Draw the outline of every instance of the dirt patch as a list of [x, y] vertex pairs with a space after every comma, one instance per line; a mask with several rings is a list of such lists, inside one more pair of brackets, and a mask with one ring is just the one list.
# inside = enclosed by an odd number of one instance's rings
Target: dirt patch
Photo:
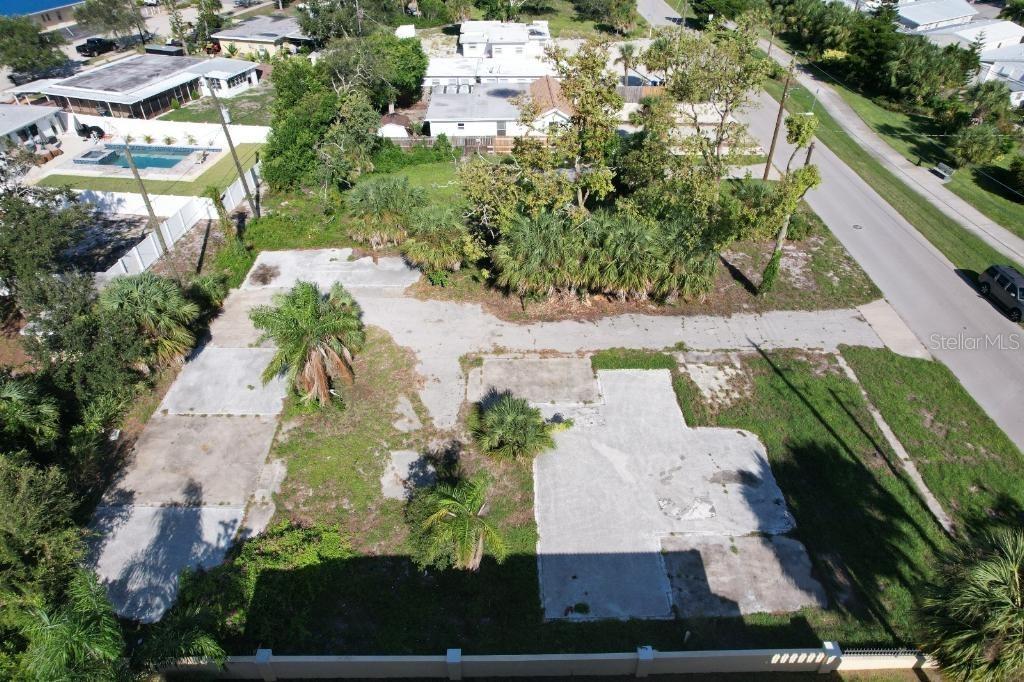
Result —
[[945, 439], [949, 431], [949, 428], [935, 419], [935, 414], [928, 410], [922, 408], [920, 411], [923, 426], [941, 439]]
[[269, 285], [272, 282], [280, 275], [280, 269], [276, 266], [270, 266], [265, 264], [261, 264], [254, 269], [249, 278], [251, 283], [263, 286]]
[[682, 369], [698, 389], [706, 404], [715, 410], [727, 407], [750, 395], [752, 388], [752, 381], [745, 371], [737, 353], [722, 354], [689, 353], [676, 354]]

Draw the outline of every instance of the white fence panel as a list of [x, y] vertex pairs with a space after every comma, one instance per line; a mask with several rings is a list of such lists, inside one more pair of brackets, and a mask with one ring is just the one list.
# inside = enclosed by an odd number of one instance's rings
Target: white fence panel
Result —
[[152, 264], [156, 262], [161, 254], [160, 247], [156, 235], [151, 233], [134, 247], [134, 251], [138, 254], [138, 258], [142, 269], [148, 269]]

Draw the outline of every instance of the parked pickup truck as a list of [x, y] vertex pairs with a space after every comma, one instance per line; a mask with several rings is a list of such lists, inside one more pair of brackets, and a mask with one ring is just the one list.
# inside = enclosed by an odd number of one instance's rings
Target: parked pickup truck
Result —
[[98, 37], [87, 38], [87, 40], [75, 48], [80, 55], [87, 57], [94, 57], [111, 51], [115, 49], [116, 45], [115, 41], [106, 38]]

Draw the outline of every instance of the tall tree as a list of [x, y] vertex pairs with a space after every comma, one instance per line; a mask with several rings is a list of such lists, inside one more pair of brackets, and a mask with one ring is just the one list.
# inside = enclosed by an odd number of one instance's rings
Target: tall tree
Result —
[[818, 126], [818, 118], [812, 113], [807, 112], [788, 116], [785, 121], [786, 129], [786, 139], [789, 144], [795, 146], [787, 162], [785, 173], [789, 173], [794, 159], [801, 150], [809, 146], [813, 139]]
[[58, 32], [41, 32], [39, 24], [26, 17], [0, 17], [0, 65], [9, 67], [13, 72], [33, 73], [57, 66], [65, 62], [67, 58], [59, 48], [65, 41]]
[[621, 64], [623, 69], [623, 85], [627, 87], [629, 78], [629, 70], [635, 67], [639, 59], [639, 52], [635, 44], [627, 42], [619, 46], [617, 55], [615, 61], [616, 64]]
[[390, 33], [379, 32], [365, 38], [341, 38], [331, 43], [321, 56], [323, 67], [331, 76], [337, 90], [355, 86], [365, 91], [375, 107], [383, 109], [394, 103], [410, 104], [419, 98], [428, 61], [418, 39], [411, 38], [401, 39]]
[[146, 33], [146, 25], [139, 6], [132, 0], [87, 0], [75, 9], [75, 18], [79, 23], [97, 30], [111, 33], [117, 36], [127, 36], [134, 32], [141, 36]]
[[953, 679], [1001, 682], [1021, 679], [1024, 674], [1024, 531], [1016, 527], [991, 530], [982, 535], [972, 544], [963, 542], [945, 555], [937, 577], [926, 593], [922, 609], [929, 650]]
[[338, 93], [336, 119], [317, 146], [316, 151], [318, 161], [317, 168], [321, 188], [325, 193], [330, 189], [343, 189], [352, 185], [359, 176], [373, 170], [372, 151], [378, 143], [377, 132], [380, 125], [380, 116], [373, 108], [365, 94], [360, 90], [352, 88]]
[[314, 283], [298, 282], [289, 292], [275, 296], [274, 306], [258, 306], [249, 312], [255, 326], [263, 332], [260, 341], [273, 340], [277, 350], [263, 374], [264, 383], [279, 375], [284, 375], [306, 401], [316, 400], [323, 406], [332, 401], [332, 385], [335, 380], [350, 383], [354, 380], [353, 356], [364, 348], [365, 336], [359, 305], [340, 284], [335, 284], [325, 296]]
[[430, 512], [423, 524], [423, 529], [429, 537], [429, 555], [430, 563], [443, 566], [449, 563], [458, 569], [478, 571], [486, 549], [499, 561], [503, 560], [507, 552], [504, 540], [498, 531], [487, 519], [485, 514], [488, 486], [486, 479], [480, 476], [454, 483], [440, 483], [427, 494], [427, 504]]
[[774, 287], [780, 269], [783, 250], [792, 216], [801, 201], [808, 191], [820, 183], [820, 175], [815, 165], [802, 167], [787, 174], [777, 187], [777, 200], [774, 213], [783, 216], [776, 237], [772, 255], [763, 273], [758, 289], [758, 294], [766, 294]]
[[186, 55], [192, 54], [193, 46], [191, 43], [191, 36], [180, 8], [178, 0], [160, 0], [162, 6], [167, 14], [173, 38], [181, 43]]
[[1024, 24], [1024, 0], [1007, 0], [999, 14], [999, 18], [1011, 21], [1018, 24]]

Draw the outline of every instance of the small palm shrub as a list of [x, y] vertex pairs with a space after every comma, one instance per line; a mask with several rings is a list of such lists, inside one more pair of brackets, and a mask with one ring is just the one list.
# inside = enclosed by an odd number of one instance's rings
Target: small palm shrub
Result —
[[332, 401], [332, 385], [338, 381], [352, 383], [354, 379], [352, 364], [354, 354], [362, 350], [366, 338], [359, 305], [340, 284], [335, 284], [325, 296], [314, 283], [298, 282], [288, 293], [275, 296], [273, 306], [257, 306], [249, 312], [255, 327], [263, 331], [260, 341], [271, 340], [278, 346], [275, 354], [262, 375], [264, 383], [283, 373], [306, 403], [315, 400], [322, 406]]
[[38, 448], [42, 448], [54, 442], [60, 433], [60, 410], [56, 400], [44, 394], [35, 380], [31, 377], [12, 377], [8, 371], [0, 371], [0, 434], [3, 434], [7, 446], [13, 449], [24, 446], [29, 443]]
[[355, 219], [349, 234], [355, 239], [369, 244], [373, 250], [377, 250], [386, 245], [398, 245], [406, 238], [412, 211], [425, 203], [423, 190], [409, 186], [408, 178], [386, 176], [360, 182], [348, 193], [346, 201], [350, 213]]
[[1024, 679], [1024, 530], [1017, 527], [999, 529], [985, 533], [976, 545], [961, 544], [946, 555], [935, 582], [924, 597], [922, 613], [930, 651], [939, 661], [947, 674], [958, 680], [1010, 681]]
[[195, 336], [192, 328], [200, 314], [199, 306], [187, 298], [179, 285], [170, 279], [147, 272], [136, 275], [114, 279], [99, 295], [99, 308], [114, 312], [120, 312], [136, 325], [146, 342], [147, 352], [146, 360], [150, 365], [165, 364], [178, 361], [191, 350], [195, 342]]
[[489, 404], [480, 406], [470, 425], [475, 442], [487, 454], [498, 457], [511, 459], [533, 456], [555, 446], [552, 434], [558, 426], [546, 422], [538, 409], [532, 408], [526, 400], [505, 393]]
[[452, 567], [463, 570], [477, 571], [486, 551], [499, 562], [504, 561], [507, 551], [503, 536], [486, 518], [486, 506], [489, 483], [485, 476], [479, 475], [473, 478], [440, 483], [417, 494], [410, 502], [409, 517], [415, 561], [423, 567], [430, 566], [441, 569]]
[[455, 272], [459, 270], [464, 263], [480, 260], [484, 254], [483, 249], [470, 231], [460, 210], [452, 206], [430, 205], [414, 212], [411, 217], [408, 239], [402, 244], [402, 253], [411, 264], [421, 268], [429, 275], [443, 271]]

